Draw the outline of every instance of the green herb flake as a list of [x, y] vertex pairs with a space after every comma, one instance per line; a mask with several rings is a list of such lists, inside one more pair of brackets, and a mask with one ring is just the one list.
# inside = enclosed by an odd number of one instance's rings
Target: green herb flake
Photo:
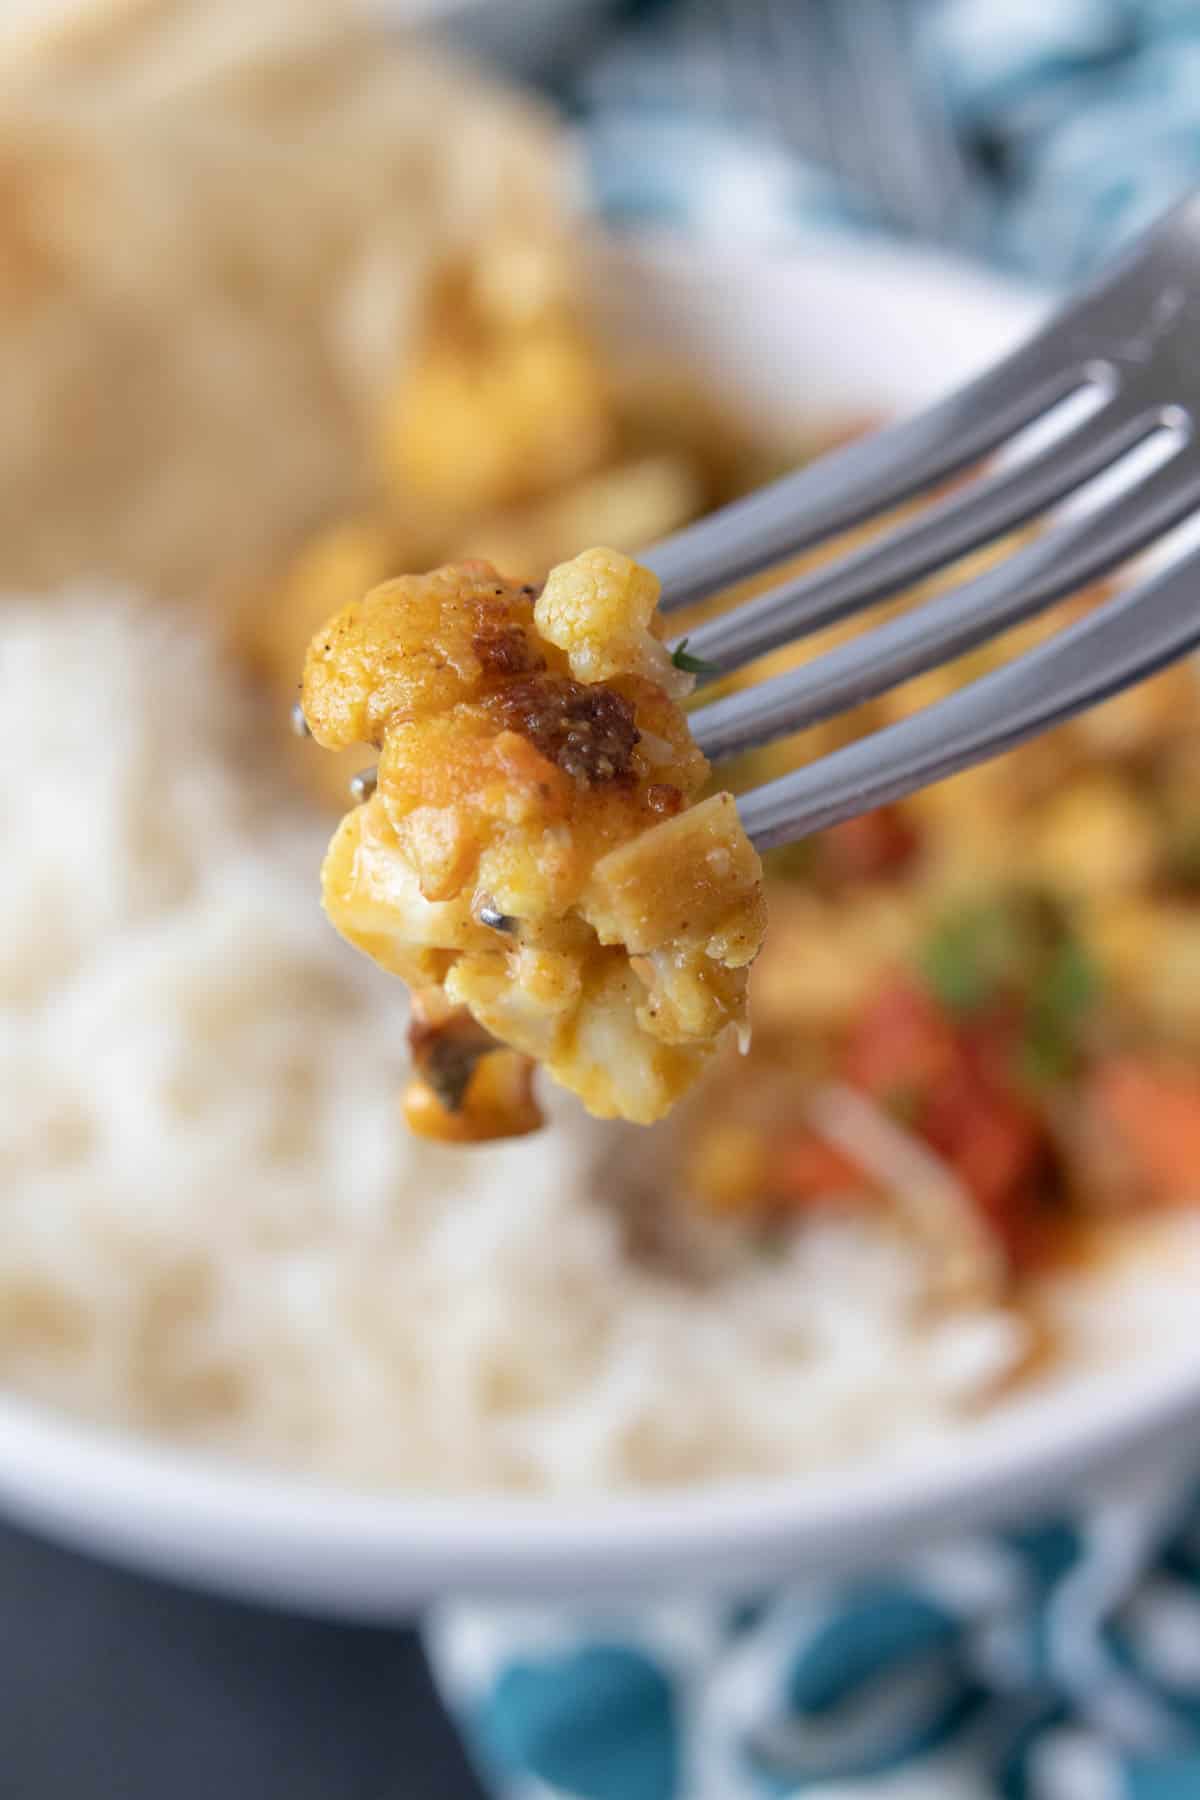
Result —
[[921, 972], [929, 989], [943, 1006], [955, 1014], [971, 1014], [986, 1005], [1011, 977], [1020, 960], [1020, 936], [1008, 907], [989, 903], [963, 909], [944, 920], [928, 938], [921, 956]]
[[763, 857], [764, 871], [768, 878], [792, 881], [801, 881], [809, 879], [815, 871], [817, 860], [817, 843], [815, 838], [808, 837], [769, 851]]
[[687, 646], [690, 638], [684, 637], [672, 653], [671, 660], [674, 666], [684, 672], [697, 675], [711, 675], [719, 673], [718, 666], [688, 653]]
[[1189, 822], [1185, 827], [1177, 828], [1168, 838], [1163, 856], [1165, 878], [1171, 886], [1189, 891], [1200, 888], [1200, 822]]
[[1038, 972], [1030, 996], [1020, 1053], [1020, 1072], [1030, 1085], [1042, 1090], [1072, 1076], [1078, 1059], [1080, 1031], [1098, 999], [1101, 985], [1099, 971], [1083, 945], [1074, 937], [1065, 937]]

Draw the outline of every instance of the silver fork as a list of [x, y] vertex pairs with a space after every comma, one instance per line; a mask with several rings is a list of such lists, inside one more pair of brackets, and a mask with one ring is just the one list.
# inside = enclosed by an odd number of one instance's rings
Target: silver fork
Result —
[[[1038, 536], [981, 573], [792, 670], [702, 706], [690, 716], [695, 737], [714, 762], [800, 730], [957, 657], [1097, 579], [1151, 546], [1200, 509], [1200, 194], [1198, 189], [1147, 232], [1121, 260], [1008, 359], [930, 409], [843, 449], [681, 531], [641, 557], [662, 579], [664, 609], [681, 607], [921, 494], [1006, 447], [1018, 434], [1057, 413], [1063, 429], [1022, 459], [986, 470], [870, 543], [813, 572], [785, 582], [688, 634], [687, 650], [714, 674], [735, 670], [758, 656], [866, 609], [1053, 508], [1101, 476], [1105, 502], [1051, 520]], [[928, 707], [740, 796], [738, 812], [760, 850], [791, 841], [893, 800], [1004, 751], [1158, 671], [1200, 644], [1200, 549], [1123, 589], [1037, 647]]]
[[[683, 607], [911, 499], [994, 453], [1057, 412], [1064, 428], [1024, 459], [984, 472], [863, 547], [765, 593], [693, 630], [684, 641], [708, 679], [868, 608], [1053, 508], [1099, 478], [1121, 483], [1101, 505], [1052, 521], [1035, 539], [979, 574], [798, 667], [703, 706], [690, 715], [694, 737], [714, 762], [801, 730], [954, 659], [1098, 579], [1153, 545], [1200, 510], [1200, 202], [1199, 189], [1169, 212], [1117, 263], [1027, 343], [990, 371], [926, 411], [833, 454], [682, 530], [641, 557], [661, 579], [663, 610]], [[928, 707], [740, 796], [737, 806], [747, 832], [761, 850], [789, 842], [891, 801], [1007, 750], [1160, 670], [1200, 645], [1200, 552], [1198, 548], [1114, 594], [1040, 645]], [[373, 769], [351, 780], [354, 798], [366, 799], [376, 783]]]

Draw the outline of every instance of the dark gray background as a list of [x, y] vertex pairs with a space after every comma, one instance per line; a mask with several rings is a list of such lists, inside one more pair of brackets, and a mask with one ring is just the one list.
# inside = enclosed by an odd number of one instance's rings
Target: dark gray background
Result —
[[4, 1651], [0, 1674], [0, 1789], [5, 1800], [482, 1800], [435, 1694], [412, 1632], [323, 1623], [197, 1594], [114, 1569], [0, 1523], [0, 1612]]

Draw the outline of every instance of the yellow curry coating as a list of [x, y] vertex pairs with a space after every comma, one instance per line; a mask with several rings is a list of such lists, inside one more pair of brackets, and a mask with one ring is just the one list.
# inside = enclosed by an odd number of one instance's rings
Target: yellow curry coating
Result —
[[325, 908], [342, 934], [417, 991], [438, 989], [434, 1013], [462, 1007], [494, 1038], [540, 1062], [596, 1114], [648, 1123], [664, 1114], [697, 1076], [729, 1026], [745, 1026], [748, 973], [766, 928], [760, 864], [727, 793], [695, 803], [709, 772], [678, 705], [692, 681], [674, 666], [658, 634], [656, 578], [619, 552], [593, 549], [552, 571], [542, 591], [505, 581], [485, 562], [467, 562], [386, 583], [336, 616], [310, 645], [303, 681], [303, 712], [318, 743], [335, 750], [365, 741], [380, 750], [377, 790], [341, 821], [322, 871]]

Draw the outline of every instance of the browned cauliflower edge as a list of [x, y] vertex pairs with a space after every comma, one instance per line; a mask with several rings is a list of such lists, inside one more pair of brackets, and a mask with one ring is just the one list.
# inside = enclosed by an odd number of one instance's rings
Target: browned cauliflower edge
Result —
[[528, 1131], [538, 1122], [525, 1067], [486, 1053], [493, 1042], [540, 1063], [597, 1116], [652, 1123], [690, 1086], [729, 1028], [745, 1031], [749, 969], [766, 931], [761, 865], [727, 792], [699, 799], [709, 772], [680, 707], [693, 679], [676, 668], [660, 636], [657, 578], [618, 551], [594, 548], [552, 570], [542, 590], [504, 580], [487, 562], [466, 562], [385, 583], [335, 616], [312, 640], [305, 664], [301, 702], [311, 734], [330, 750], [365, 742], [380, 751], [376, 791], [347, 814], [334, 835], [323, 868], [323, 904], [339, 932], [415, 990], [414, 1044], [422, 1077], [406, 1106], [413, 1129], [460, 1140]]

